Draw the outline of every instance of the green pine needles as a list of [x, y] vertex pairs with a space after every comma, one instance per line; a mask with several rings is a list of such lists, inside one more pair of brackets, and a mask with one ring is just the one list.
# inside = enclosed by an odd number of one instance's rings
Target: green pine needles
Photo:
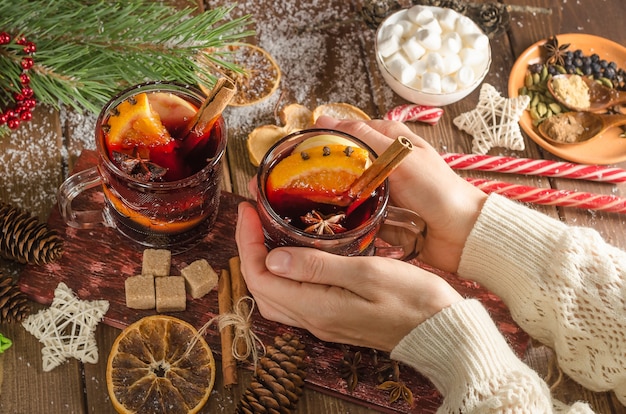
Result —
[[[233, 70], [238, 70], [223, 53], [205, 51], [233, 44], [255, 33], [249, 28], [250, 16], [234, 19], [228, 16], [233, 7], [222, 7], [200, 13], [190, 7], [182, 10], [151, 0], [128, 0], [116, 1], [94, 0], [0, 0], [0, 32], [7, 32], [13, 37], [23, 36], [36, 44], [37, 50], [34, 55], [34, 67], [27, 72], [31, 79], [30, 85], [38, 102], [48, 104], [56, 108], [67, 105], [81, 112], [85, 110], [96, 113], [117, 92], [130, 85], [153, 80], [176, 81], [189, 84], [212, 83], [215, 79], [204, 66], [197, 63], [198, 56], [203, 53], [208, 60]], [[21, 52], [16, 47], [0, 46], [0, 94], [5, 95], [0, 101], [5, 106], [19, 82]]]

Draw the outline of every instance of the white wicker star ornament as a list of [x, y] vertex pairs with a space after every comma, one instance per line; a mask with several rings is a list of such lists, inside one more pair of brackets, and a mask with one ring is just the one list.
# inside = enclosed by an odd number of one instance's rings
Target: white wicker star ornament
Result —
[[39, 340], [44, 345], [42, 349], [43, 369], [47, 373], [65, 361], [69, 357], [73, 357], [84, 363], [98, 363], [98, 352], [95, 334], [96, 327], [106, 313], [109, 307], [109, 302], [105, 300], [89, 301], [80, 300], [66, 284], [60, 282], [55, 290], [55, 296], [50, 307], [26, 318], [22, 323], [25, 329]]
[[513, 150], [525, 150], [524, 140], [519, 127], [519, 121], [530, 101], [530, 96], [523, 95], [513, 98], [505, 98], [490, 84], [484, 83], [481, 88], [477, 107], [473, 110], [462, 114], [454, 118], [453, 122], [457, 127], [473, 136], [472, 152], [478, 154], [485, 154], [493, 147], [503, 147]]

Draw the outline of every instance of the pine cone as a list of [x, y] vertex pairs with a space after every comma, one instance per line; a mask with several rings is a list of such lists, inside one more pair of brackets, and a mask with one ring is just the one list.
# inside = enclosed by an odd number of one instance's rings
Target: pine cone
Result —
[[0, 256], [21, 263], [38, 264], [42, 264], [50, 262], [60, 257], [62, 250], [62, 240], [54, 231], [48, 230], [45, 224], [39, 222], [37, 218], [32, 216], [18, 208], [8, 204], [0, 203]]
[[260, 413], [277, 414], [287, 414], [292, 412], [296, 407], [298, 400], [302, 393], [305, 374], [304, 370], [305, 364], [304, 360], [306, 355], [303, 344], [295, 337], [287, 333], [274, 339], [274, 346], [268, 346], [265, 355], [260, 360], [254, 377], [236, 408], [236, 414], [256, 414]]
[[389, 15], [402, 7], [398, 0], [370, 0], [368, 1], [364, 1], [361, 10], [362, 17], [367, 25], [372, 29], [376, 29], [381, 22]]
[[19, 322], [30, 313], [30, 306], [28, 303], [27, 296], [21, 292], [18, 286], [14, 284], [11, 277], [5, 276], [0, 273], [0, 323], [9, 322], [7, 323]]

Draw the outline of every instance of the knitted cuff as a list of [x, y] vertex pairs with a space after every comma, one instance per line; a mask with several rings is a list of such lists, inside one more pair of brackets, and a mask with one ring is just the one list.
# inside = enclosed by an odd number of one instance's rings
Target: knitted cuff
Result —
[[492, 194], [487, 200], [475, 225], [466, 242], [457, 273], [462, 277], [476, 281], [499, 296], [510, 306], [513, 302], [524, 301], [531, 297], [530, 292], [537, 287], [537, 277], [546, 273], [555, 250], [567, 226], [559, 221], [501, 196]]
[[391, 357], [413, 367], [431, 380], [444, 397], [452, 393], [465, 394], [468, 388], [479, 387], [514, 370], [531, 370], [520, 361], [509, 346], [480, 302], [474, 299], [468, 299], [454, 304], [422, 323], [400, 341], [398, 345], [392, 350]]

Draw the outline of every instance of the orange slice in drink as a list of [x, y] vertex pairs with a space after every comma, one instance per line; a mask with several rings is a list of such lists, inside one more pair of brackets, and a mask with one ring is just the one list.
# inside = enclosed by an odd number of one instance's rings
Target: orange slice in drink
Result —
[[176, 234], [184, 232], [198, 226], [207, 217], [209, 213], [185, 220], [160, 220], [144, 215], [137, 211], [131, 209], [125, 204], [106, 186], [102, 186], [103, 193], [118, 213], [132, 221], [146, 230], [153, 232], [164, 234]]
[[193, 326], [179, 319], [164, 315], [155, 315], [143, 318], [124, 329], [115, 341], [109, 354], [106, 372], [106, 380], [109, 395], [116, 410], [121, 414], [140, 413], [197, 413], [206, 403], [214, 386], [216, 365], [211, 350], [203, 338]]
[[266, 190], [269, 202], [282, 202], [286, 199], [296, 200], [299, 198], [321, 203], [332, 203], [333, 199], [347, 191], [354, 180], [360, 176], [369, 164], [369, 156], [368, 151], [354, 145], [349, 145], [330, 143], [330, 144], [310, 147], [300, 151], [296, 151], [278, 163], [269, 174], [266, 184]]
[[107, 136], [107, 143], [110, 148], [128, 148], [140, 146], [149, 147], [149, 146], [166, 145], [172, 141], [172, 137], [161, 121], [160, 116], [151, 106], [146, 93], [140, 93], [126, 100], [117, 106], [115, 112], [107, 121], [109, 128]]

